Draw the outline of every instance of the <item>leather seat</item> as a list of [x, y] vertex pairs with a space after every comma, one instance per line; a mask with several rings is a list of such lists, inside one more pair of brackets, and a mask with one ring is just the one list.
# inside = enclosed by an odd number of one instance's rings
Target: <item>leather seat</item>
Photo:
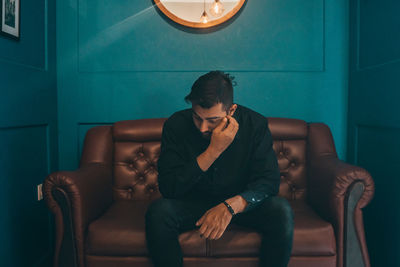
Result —
[[[322, 219], [303, 201], [289, 201], [294, 212], [295, 223], [294, 228], [294, 236], [292, 254], [294, 256], [332, 256], [336, 255], [336, 244], [334, 232], [331, 224]], [[258, 256], [261, 240], [261, 235], [251, 229], [241, 226], [232, 224], [228, 226], [221, 239], [211, 241], [211, 250], [212, 256]]]
[[[101, 217], [89, 225], [86, 243], [86, 253], [94, 255], [121, 256], [148, 256], [148, 252], [146, 248], [144, 215], [149, 202], [137, 201], [116, 201], [111, 206]], [[295, 215], [294, 242], [292, 255], [297, 256], [332, 256], [336, 255], [336, 246], [334, 232], [331, 224], [321, 219], [304, 201], [290, 201]], [[261, 237], [257, 232], [235, 224], [231, 224], [227, 228], [224, 234], [220, 239], [210, 241], [209, 252], [210, 256], [257, 256], [260, 247]], [[199, 237], [195, 229], [181, 234], [179, 238], [184, 256], [207, 256], [207, 245], [205, 240]]]
[[[88, 229], [87, 242], [86, 250], [88, 254], [97, 255], [120, 256], [148, 256], [148, 252], [146, 248], [145, 229], [145, 212], [150, 202], [146, 201], [125, 201], [121, 200], [113, 203], [103, 216], [91, 223]], [[179, 238], [184, 255], [193, 256], [206, 256], [206, 245], [203, 239], [198, 234], [193, 231], [189, 231], [181, 234]]]

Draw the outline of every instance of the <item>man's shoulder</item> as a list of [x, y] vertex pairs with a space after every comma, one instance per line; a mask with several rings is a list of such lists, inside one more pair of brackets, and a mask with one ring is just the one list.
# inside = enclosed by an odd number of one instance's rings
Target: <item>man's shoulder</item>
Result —
[[242, 118], [243, 122], [247, 122], [252, 124], [253, 127], [255, 127], [263, 125], [268, 123], [268, 121], [267, 117], [260, 113], [248, 107], [242, 105], [238, 105], [240, 109], [240, 111]]
[[174, 112], [170, 117], [168, 117], [167, 121], [173, 121], [171, 122], [179, 121], [179, 122], [187, 120], [189, 117], [191, 110], [190, 108], [186, 109], [180, 110]]
[[242, 131], [245, 136], [251, 140], [255, 140], [261, 135], [268, 135], [270, 139], [271, 137], [271, 133], [269, 128], [268, 121], [267, 117], [260, 113], [250, 108], [241, 105], [240, 108], [241, 113], [240, 118], [243, 127], [240, 127], [240, 123], [239, 126], [239, 130], [240, 128], [244, 128], [246, 129]]
[[175, 131], [177, 133], [184, 131], [188, 128], [190, 124], [191, 114], [191, 109], [184, 109], [175, 112], [169, 117], [167, 119], [164, 124], [164, 126], [171, 130]]

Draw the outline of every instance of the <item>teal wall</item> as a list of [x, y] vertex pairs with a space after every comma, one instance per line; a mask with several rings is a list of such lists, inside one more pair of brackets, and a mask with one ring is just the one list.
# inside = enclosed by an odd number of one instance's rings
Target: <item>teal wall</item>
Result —
[[0, 178], [1, 182], [0, 193], [0, 266], [24, 267], [29, 266], [43, 266], [48, 263], [51, 256], [52, 242], [52, 220], [44, 201], [36, 201], [36, 185], [40, 184], [48, 173], [57, 169], [57, 114], [56, 109], [57, 99], [56, 84], [55, 5], [54, 1], [39, 0], [35, 1], [21, 1], [20, 42], [0, 36]]
[[235, 102], [245, 105], [267, 116], [297, 118], [312, 122], [325, 122], [332, 130], [340, 157], [344, 159], [346, 152], [348, 57], [348, 1], [290, 0], [248, 1], [242, 12], [234, 21], [218, 30], [207, 33], [185, 30], [169, 22], [154, 9], [150, 0], [106, 0], [102, 1], [88, 0], [70, 0], [57, 2], [57, 68], [59, 123], [59, 157], [60, 169], [75, 169], [78, 165], [83, 138], [87, 129], [95, 125], [112, 123], [119, 120], [164, 117], [170, 116], [174, 111], [188, 107], [183, 99], [198, 76], [210, 70], [219, 69], [231, 72], [238, 82], [235, 93]]
[[371, 260], [371, 266], [400, 266], [400, 258], [397, 254], [400, 250], [400, 211], [397, 205], [400, 203], [400, 196], [398, 190], [400, 186], [400, 159], [399, 155], [400, 147], [400, 113], [399, 108], [400, 90], [400, 18], [399, 14], [400, 4], [398, 0], [373, 1], [362, 0], [351, 2], [350, 13], [350, 58], [348, 130], [349, 135], [348, 146], [348, 160], [367, 169], [374, 179], [376, 189], [374, 198], [364, 210], [366, 237]]

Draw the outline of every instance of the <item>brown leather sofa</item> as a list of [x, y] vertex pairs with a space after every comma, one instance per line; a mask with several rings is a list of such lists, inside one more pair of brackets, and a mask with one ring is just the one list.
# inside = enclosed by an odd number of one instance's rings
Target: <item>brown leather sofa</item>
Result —
[[[157, 161], [159, 153], [162, 128], [165, 118], [122, 121], [118, 122], [111, 126], [100, 126], [92, 128], [86, 134], [79, 170], [74, 171], [58, 171], [47, 176], [44, 182], [44, 194], [47, 205], [54, 215], [55, 223], [55, 241], [54, 266], [105, 267], [152, 266], [146, 248], [144, 215], [149, 203], [161, 196], [157, 186]], [[294, 241], [291, 259], [289, 266], [325, 267], [360, 266], [370, 266], [363, 225], [362, 210], [371, 200], [374, 190], [374, 183], [369, 173], [362, 168], [350, 165], [338, 159], [331, 133], [328, 127], [321, 123], [308, 123], [302, 120], [278, 118], [268, 118], [281, 173], [280, 195], [288, 199], [293, 207], [295, 218]], [[249, 229], [230, 224], [221, 238], [217, 240], [203, 240], [196, 230], [182, 233], [179, 237], [183, 252], [185, 266], [258, 266], [258, 252], [261, 239], [259, 234]]]

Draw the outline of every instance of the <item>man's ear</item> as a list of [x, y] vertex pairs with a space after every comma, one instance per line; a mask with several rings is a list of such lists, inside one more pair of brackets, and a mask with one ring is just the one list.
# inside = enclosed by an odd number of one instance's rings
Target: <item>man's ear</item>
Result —
[[235, 112], [237, 108], [237, 104], [233, 104], [229, 112], [229, 115], [232, 116], [233, 116], [233, 115]]

